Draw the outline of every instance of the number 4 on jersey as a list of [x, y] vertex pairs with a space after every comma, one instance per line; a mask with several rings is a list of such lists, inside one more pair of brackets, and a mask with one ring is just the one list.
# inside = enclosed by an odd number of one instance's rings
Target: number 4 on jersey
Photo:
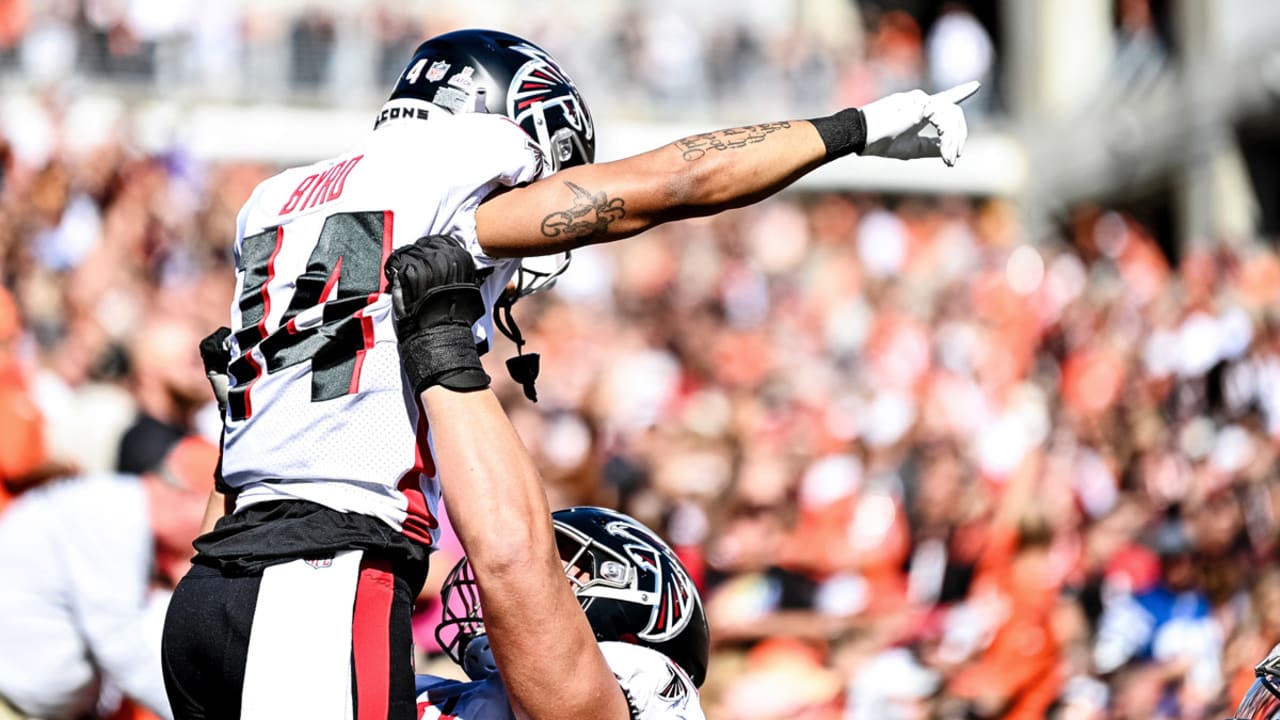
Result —
[[[228, 367], [235, 384], [229, 394], [228, 410], [233, 420], [244, 420], [252, 415], [251, 389], [264, 370], [270, 374], [311, 360], [311, 400], [315, 402], [341, 397], [358, 391], [363, 354], [373, 345], [373, 321], [364, 315], [365, 308], [376, 300], [384, 288], [382, 267], [391, 250], [392, 212], [338, 213], [327, 218], [308, 260], [305, 272], [296, 278], [289, 306], [271, 329], [268, 325], [272, 300], [270, 286], [275, 274], [275, 261], [286, 239], [286, 227], [280, 226], [243, 238], [239, 268], [245, 275], [239, 303], [243, 327], [235, 336], [241, 353]], [[261, 362], [252, 350], [260, 350]]]

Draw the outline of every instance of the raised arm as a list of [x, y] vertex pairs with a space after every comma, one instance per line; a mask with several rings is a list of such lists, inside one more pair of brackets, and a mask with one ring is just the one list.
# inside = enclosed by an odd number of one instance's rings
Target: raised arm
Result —
[[[958, 103], [978, 90], [978, 83], [968, 83], [932, 96], [920, 91], [891, 95], [859, 109], [851, 108], [824, 118], [763, 123], [690, 136], [651, 151], [613, 162], [570, 168], [537, 182], [490, 197], [476, 212], [477, 234], [484, 251], [495, 257], [520, 257], [546, 254], [629, 237], [665, 222], [708, 215], [753, 203], [773, 194], [819, 166], [852, 153], [904, 159], [939, 156], [950, 166], [958, 158], [968, 131]], [[927, 125], [937, 130], [936, 138], [920, 134]]]
[[622, 720], [628, 717], [626, 699], [597, 644], [588, 620], [572, 591], [556, 549], [550, 511], [538, 473], [491, 389], [461, 393], [436, 385], [421, 394], [433, 432], [433, 452], [449, 504], [453, 524], [477, 578], [486, 631], [503, 682], [518, 716], [535, 719], [581, 717]]
[[429, 237], [393, 253], [386, 266], [395, 308], [402, 365], [425, 407], [431, 429], [433, 454], [454, 528], [474, 571], [483, 609], [484, 625], [503, 682], [518, 718], [589, 718], [624, 720], [629, 714], [626, 698], [598, 646], [588, 621], [572, 590], [558, 554], [548, 504], [537, 471], [492, 391], [475, 348], [470, 325], [484, 312], [471, 256], [450, 238]]

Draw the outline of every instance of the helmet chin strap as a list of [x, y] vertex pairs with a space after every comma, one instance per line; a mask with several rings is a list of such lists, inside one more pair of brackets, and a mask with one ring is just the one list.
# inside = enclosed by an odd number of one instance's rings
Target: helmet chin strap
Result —
[[511, 378], [522, 386], [525, 395], [531, 402], [537, 402], [537, 395], [535, 383], [540, 371], [540, 355], [536, 353], [523, 354], [523, 348], [526, 342], [512, 314], [512, 306], [519, 296], [517, 292], [504, 292], [495, 303], [493, 316], [494, 326], [516, 345], [517, 356], [507, 359], [506, 365]]

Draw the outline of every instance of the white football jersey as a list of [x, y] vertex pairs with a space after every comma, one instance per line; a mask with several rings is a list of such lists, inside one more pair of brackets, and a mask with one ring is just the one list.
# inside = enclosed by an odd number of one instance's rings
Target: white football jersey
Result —
[[488, 258], [476, 238], [474, 214], [480, 202], [496, 188], [527, 183], [545, 174], [541, 153], [520, 127], [503, 116], [482, 114], [450, 115], [427, 103], [400, 99], [384, 106], [377, 128], [347, 154], [311, 165], [287, 170], [259, 184], [239, 214], [234, 250], [237, 267], [236, 297], [231, 308], [232, 363], [222, 470], [225, 484], [238, 490], [237, 509], [268, 500], [305, 499], [333, 509], [374, 516], [419, 542], [432, 542], [439, 489], [430, 457], [424, 416], [400, 369], [392, 306], [382, 269], [391, 251], [432, 233], [450, 235], [463, 243], [486, 276], [481, 291], [491, 313], [475, 325], [477, 343], [492, 338], [492, 307], [518, 267], [517, 261]]
[[[632, 706], [634, 720], [704, 720], [697, 689], [683, 670], [661, 653], [641, 646], [616, 642], [601, 642], [600, 646], [605, 658]], [[420, 720], [511, 720], [514, 716], [499, 674], [494, 674], [483, 680], [463, 682], [430, 676], [418, 676], [418, 707]]]

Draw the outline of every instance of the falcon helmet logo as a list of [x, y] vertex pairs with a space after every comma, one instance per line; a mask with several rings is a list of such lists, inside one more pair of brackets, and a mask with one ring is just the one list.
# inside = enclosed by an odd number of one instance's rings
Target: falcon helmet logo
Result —
[[[615, 536], [632, 542], [624, 542], [623, 549], [639, 571], [639, 590], [649, 595], [651, 610], [650, 618], [644, 630], [638, 634], [638, 638], [651, 642], [662, 642], [677, 636], [689, 623], [699, 597], [691, 586], [691, 579], [680, 569], [682, 565], [674, 553], [663, 541], [641, 528], [627, 522], [610, 522], [605, 528]], [[667, 563], [662, 562], [659, 554], [666, 555]]]
[[[575, 143], [581, 143], [574, 134], [590, 142], [594, 136], [594, 129], [589, 115], [573, 83], [560, 67], [542, 49], [523, 43], [510, 48], [530, 58], [512, 76], [507, 95], [507, 116], [516, 121], [547, 153], [557, 168], [572, 157]], [[546, 115], [558, 111], [567, 126], [550, 135], [548, 128], [549, 122]]]

